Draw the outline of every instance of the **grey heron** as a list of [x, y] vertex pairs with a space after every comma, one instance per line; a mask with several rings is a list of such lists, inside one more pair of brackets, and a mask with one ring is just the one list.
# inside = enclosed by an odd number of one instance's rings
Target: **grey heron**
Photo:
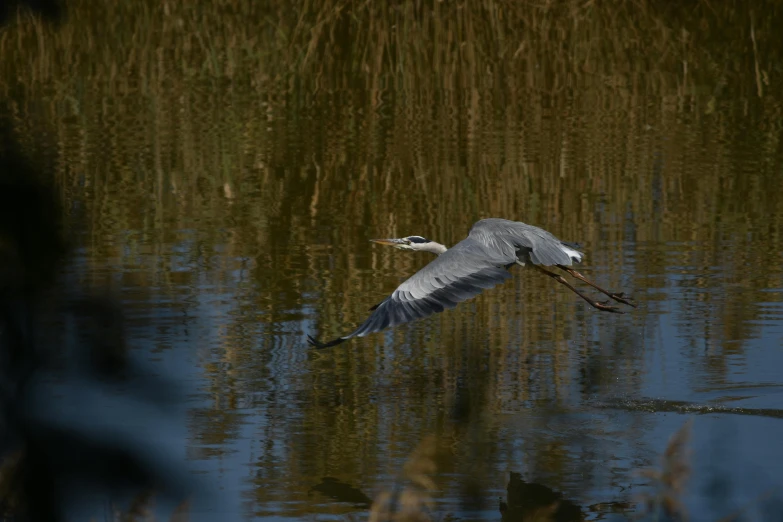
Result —
[[586, 283], [616, 302], [636, 307], [623, 293], [613, 293], [603, 289], [572, 268], [572, 263], [581, 263], [583, 255], [576, 244], [562, 241], [547, 231], [525, 223], [495, 218], [476, 221], [467, 237], [449, 249], [443, 245], [420, 236], [411, 236], [395, 239], [374, 239], [374, 243], [392, 246], [400, 250], [429, 252], [439, 256], [405, 281], [388, 297], [370, 309], [373, 313], [354, 332], [323, 344], [308, 334], [308, 343], [318, 348], [334, 346], [355, 337], [360, 337], [441, 312], [471, 298], [511, 277], [509, 270], [514, 265], [529, 266], [563, 284], [596, 309], [607, 312], [624, 313], [617, 307], [593, 300], [578, 290], [559, 274], [543, 267], [555, 267]]

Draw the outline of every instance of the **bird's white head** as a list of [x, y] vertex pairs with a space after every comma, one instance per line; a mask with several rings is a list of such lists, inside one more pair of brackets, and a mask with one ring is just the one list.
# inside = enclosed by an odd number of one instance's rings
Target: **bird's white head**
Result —
[[402, 238], [394, 239], [374, 239], [369, 241], [379, 244], [391, 246], [401, 250], [412, 251], [421, 251], [430, 252], [438, 255], [441, 254], [447, 250], [445, 246], [420, 236], [413, 235]]

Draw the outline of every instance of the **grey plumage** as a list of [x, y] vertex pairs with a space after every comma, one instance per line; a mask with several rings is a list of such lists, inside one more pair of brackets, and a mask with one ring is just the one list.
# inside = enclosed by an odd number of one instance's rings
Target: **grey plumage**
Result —
[[[391, 240], [374, 240], [380, 243], [391, 245], [406, 250], [423, 250], [441, 254], [438, 257], [401, 284], [390, 296], [374, 307], [371, 316], [352, 333], [323, 344], [308, 335], [309, 343], [320, 348], [337, 345], [353, 337], [361, 337], [387, 328], [426, 317], [450, 308], [510, 278], [509, 268], [515, 264], [541, 266], [558, 266], [565, 270], [575, 262], [580, 263], [583, 255], [575, 244], [563, 242], [547, 231], [524, 223], [494, 218], [477, 221], [465, 239], [449, 249], [418, 236]], [[615, 300], [623, 295], [605, 293]], [[585, 299], [591, 301], [568, 284], [564, 283]], [[615, 311], [600, 304], [599, 308]], [[551, 277], [561, 277], [547, 271]]]

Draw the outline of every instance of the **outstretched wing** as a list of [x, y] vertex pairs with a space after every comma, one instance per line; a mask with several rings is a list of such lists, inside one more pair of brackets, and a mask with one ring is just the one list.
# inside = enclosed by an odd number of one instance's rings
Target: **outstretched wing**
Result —
[[496, 252], [484, 243], [470, 236], [442, 254], [404, 282], [386, 299], [374, 307], [374, 311], [364, 323], [352, 333], [325, 343], [321, 343], [308, 335], [308, 342], [319, 349], [336, 345], [354, 337], [361, 337], [390, 327], [420, 319], [456, 306], [460, 302], [467, 300], [511, 277], [506, 267], [517, 260], [513, 249], [502, 252]]
[[579, 245], [562, 241], [547, 231], [525, 223], [495, 218], [481, 220], [475, 223], [468, 236], [485, 245], [491, 250], [507, 253], [512, 249], [522, 262], [530, 262], [536, 265], [550, 266], [559, 265], [571, 266], [574, 262], [581, 263], [583, 255], [579, 250]]

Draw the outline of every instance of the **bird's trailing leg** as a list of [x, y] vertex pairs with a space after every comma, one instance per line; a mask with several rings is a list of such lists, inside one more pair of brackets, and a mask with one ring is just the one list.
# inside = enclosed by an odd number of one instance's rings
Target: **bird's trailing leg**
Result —
[[532, 266], [541, 272], [554, 279], [567, 287], [596, 309], [616, 313], [624, 313], [616, 307], [603, 304], [591, 299], [579, 291], [569, 283], [561, 275], [549, 271], [537, 265], [530, 265]]
[[636, 308], [636, 304], [626, 298], [622, 292], [616, 293], [609, 292], [586, 278], [579, 272], [569, 267], [562, 265], [555, 265], [559, 268], [565, 271], [575, 278], [581, 280], [612, 299], [616, 301], [627, 305]]

